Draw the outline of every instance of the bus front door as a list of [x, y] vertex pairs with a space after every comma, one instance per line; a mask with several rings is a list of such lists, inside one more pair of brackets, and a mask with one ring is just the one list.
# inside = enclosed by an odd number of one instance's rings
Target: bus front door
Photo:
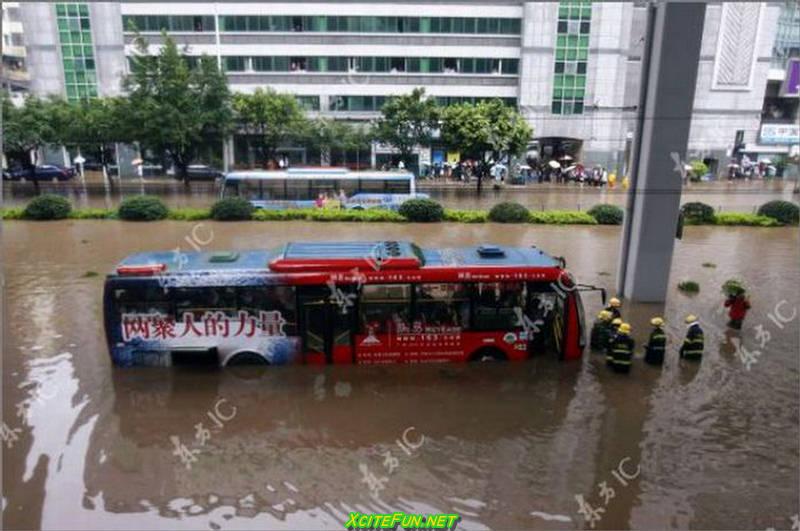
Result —
[[[355, 297], [349, 298], [347, 292], [333, 294], [327, 286], [311, 286], [307, 287], [298, 287], [298, 306], [300, 310], [300, 323], [303, 346], [303, 363], [310, 364], [351, 363], [353, 358], [352, 345], [352, 325], [355, 314]], [[340, 294], [343, 298], [335, 296]]]

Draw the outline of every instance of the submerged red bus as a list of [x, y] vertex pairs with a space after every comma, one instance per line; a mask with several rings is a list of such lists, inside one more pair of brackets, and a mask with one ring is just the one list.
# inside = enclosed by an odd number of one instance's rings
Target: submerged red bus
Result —
[[533, 247], [507, 247], [488, 245], [449, 249], [426, 249], [404, 241], [373, 242], [292, 242], [279, 249], [232, 252], [153, 252], [128, 256], [106, 280], [104, 298], [105, 329], [112, 360], [117, 366], [226, 365], [254, 364], [405, 363], [522, 360], [537, 355], [553, 355], [563, 359], [579, 359], [585, 345], [584, 322], [580, 291], [599, 289], [576, 284], [562, 260]]

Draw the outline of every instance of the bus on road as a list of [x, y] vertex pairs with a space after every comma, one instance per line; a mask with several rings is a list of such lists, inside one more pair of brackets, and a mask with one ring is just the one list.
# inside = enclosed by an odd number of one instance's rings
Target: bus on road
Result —
[[105, 330], [112, 359], [117, 366], [233, 365], [334, 364], [350, 363], [363, 364], [521, 360], [548, 354], [566, 360], [579, 358], [585, 345], [584, 320], [580, 291], [600, 289], [576, 284], [561, 258], [552, 257], [536, 247], [508, 247], [488, 245], [444, 249], [422, 248], [405, 241], [365, 242], [295, 242], [277, 249], [224, 252], [149, 252], [129, 256], [106, 278], [104, 297]]
[[345, 168], [292, 168], [283, 170], [247, 171], [237, 171], [229, 173], [224, 176], [221, 188], [221, 198], [234, 197], [242, 197], [248, 200], [258, 209], [312, 208], [320, 194], [333, 196], [338, 201], [339, 192], [343, 191], [348, 198], [342, 207], [349, 209], [368, 209], [372, 208], [397, 209], [405, 201], [412, 198], [428, 198], [427, 194], [416, 193], [415, 178], [412, 173], [403, 171], [374, 171], [352, 172]]

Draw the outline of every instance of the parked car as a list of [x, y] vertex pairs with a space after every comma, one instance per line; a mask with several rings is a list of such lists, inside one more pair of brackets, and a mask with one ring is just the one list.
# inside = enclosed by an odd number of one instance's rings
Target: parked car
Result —
[[[44, 180], [55, 180], [64, 181], [69, 180], [75, 177], [76, 173], [74, 168], [70, 168], [51, 165], [43, 165], [35, 167], [35, 173], [34, 178], [39, 181]], [[3, 179], [15, 181], [23, 179], [30, 180], [30, 169], [17, 166], [3, 171]]]
[[[189, 165], [187, 168], [187, 176], [189, 180], [195, 180], [199, 181], [204, 180], [215, 180], [223, 176], [224, 173], [212, 167], [205, 165]], [[180, 173], [173, 168], [169, 170], [169, 174], [177, 179], [181, 179]]]

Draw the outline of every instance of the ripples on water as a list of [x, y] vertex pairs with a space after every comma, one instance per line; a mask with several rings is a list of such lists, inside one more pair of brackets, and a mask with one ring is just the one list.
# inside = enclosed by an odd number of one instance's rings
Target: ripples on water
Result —
[[[689, 277], [701, 283], [701, 294], [692, 298], [672, 292], [665, 306], [647, 305], [626, 308], [639, 343], [646, 338], [649, 316], [659, 312], [667, 316], [671, 358], [661, 370], [638, 363], [630, 377], [607, 372], [602, 356], [588, 353], [579, 364], [537, 358], [527, 363], [484, 366], [361, 367], [290, 367], [267, 371], [111, 370], [104, 343], [101, 318], [102, 277], [83, 277], [87, 271], [107, 272], [122, 256], [140, 249], [173, 249], [192, 226], [184, 223], [132, 224], [84, 221], [46, 224], [8, 223], [4, 226], [7, 309], [4, 342], [4, 420], [19, 431], [19, 440], [3, 450], [4, 522], [6, 528], [253, 529], [341, 528], [349, 512], [458, 512], [464, 529], [511, 528], [570, 529], [587, 526], [574, 497], [581, 494], [592, 506], [603, 506], [599, 483], [616, 488], [596, 528], [787, 528], [798, 509], [798, 327], [800, 317], [779, 331], [765, 315], [783, 298], [798, 307], [798, 233], [791, 229], [689, 228], [676, 250], [670, 284]], [[503, 244], [535, 244], [565, 257], [580, 280], [611, 287], [617, 248], [617, 228], [508, 227], [445, 225], [425, 233], [412, 225], [327, 224], [325, 236], [343, 239], [408, 238], [433, 247], [491, 241]], [[752, 311], [741, 335], [747, 347], [757, 347], [752, 327], [762, 323], [773, 335], [758, 361], [748, 372], [735, 352], [736, 337], [725, 331], [718, 285], [733, 275], [754, 286]], [[291, 233], [295, 239], [319, 239], [318, 223], [256, 224], [212, 224], [214, 249], [273, 246]], [[674, 354], [684, 330], [679, 318], [690, 311], [701, 315], [709, 339], [703, 364], [678, 363]], [[188, 469], [174, 453], [172, 436], [191, 446], [199, 423], [214, 428], [208, 413], [220, 399], [237, 413], [209, 436]], [[613, 474], [624, 458], [626, 471], [641, 467], [638, 477], [622, 487]], [[373, 498], [363, 470], [388, 478]], [[408, 439], [423, 443], [408, 454], [397, 443], [411, 426]], [[599, 300], [587, 299], [587, 316], [599, 310]], [[398, 461], [389, 473], [386, 452]], [[699, 267], [706, 260], [718, 264], [714, 270]]]

